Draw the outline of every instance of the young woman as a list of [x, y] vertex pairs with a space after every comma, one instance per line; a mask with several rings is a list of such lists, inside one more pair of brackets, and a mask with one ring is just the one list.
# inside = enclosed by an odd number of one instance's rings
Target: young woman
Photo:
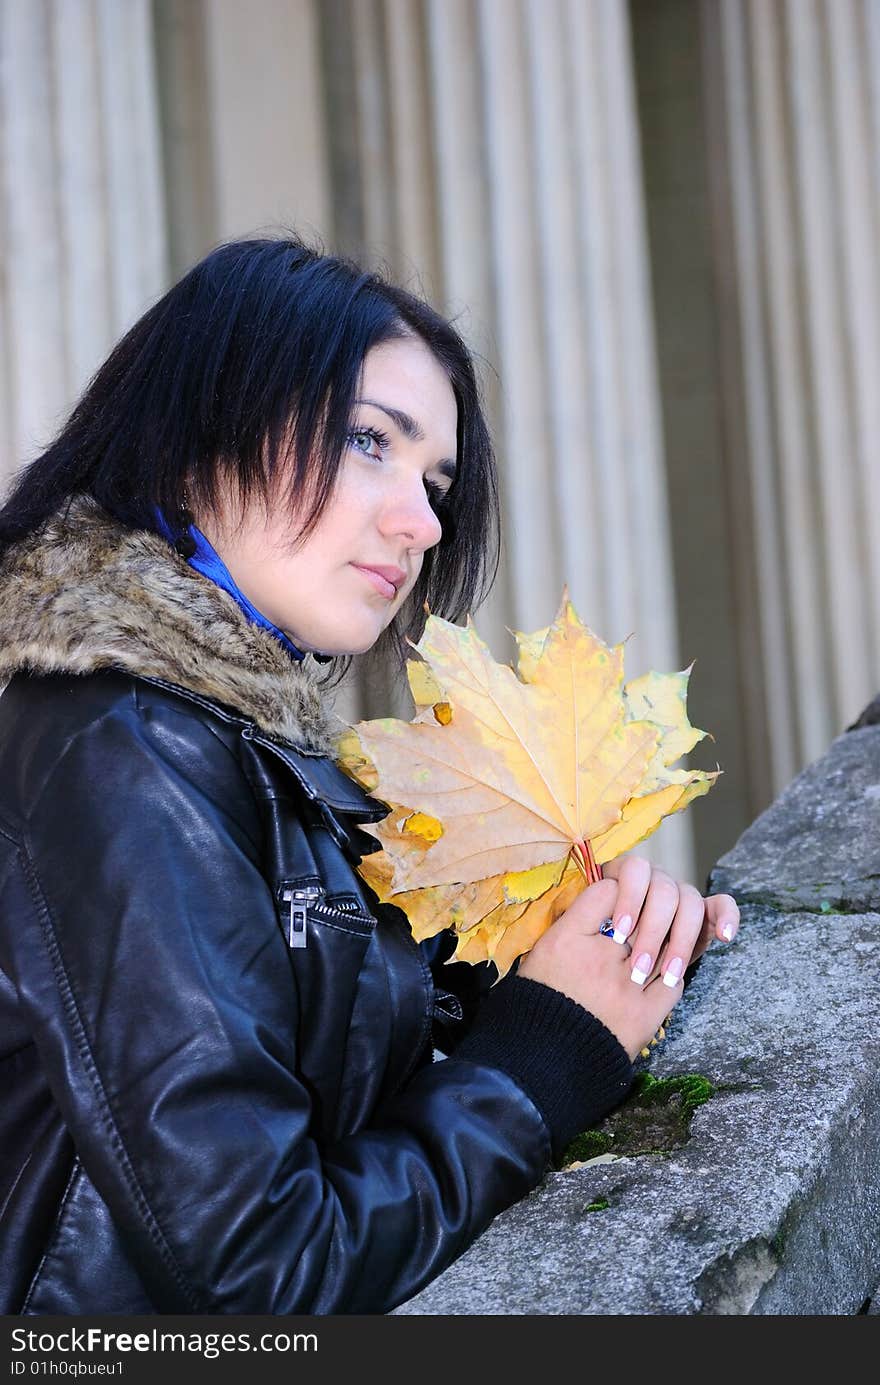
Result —
[[[454, 620], [474, 606], [494, 568], [495, 490], [492, 456], [470, 359], [455, 330], [421, 301], [348, 263], [280, 238], [232, 243], [213, 252], [167, 293], [114, 348], [53, 445], [18, 477], [0, 514], [0, 900], [0, 1310], [14, 1314], [157, 1313], [384, 1313], [413, 1295], [469, 1245], [495, 1215], [536, 1186], [573, 1134], [595, 1122], [627, 1093], [634, 1058], [681, 995], [683, 970], [715, 936], [732, 937], [739, 913], [728, 896], [707, 899], [634, 856], [613, 864], [497, 986], [490, 967], [440, 966], [452, 949], [417, 947], [400, 912], [377, 905], [354, 869], [373, 842], [360, 828], [386, 812], [333, 765], [328, 662], [416, 632], [423, 605]], [[662, 956], [666, 979], [641, 980]], [[622, 946], [598, 932], [610, 917]]]

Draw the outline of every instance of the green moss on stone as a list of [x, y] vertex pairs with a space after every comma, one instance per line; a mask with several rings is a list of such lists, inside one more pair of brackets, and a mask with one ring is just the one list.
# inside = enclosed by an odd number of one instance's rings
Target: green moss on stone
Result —
[[643, 1154], [665, 1154], [687, 1142], [694, 1111], [716, 1094], [716, 1088], [705, 1076], [693, 1073], [658, 1079], [648, 1072], [638, 1073], [626, 1101], [606, 1118], [601, 1128], [581, 1133], [567, 1146], [557, 1167], [561, 1168], [576, 1161], [585, 1161], [607, 1152], [627, 1157]]
[[585, 1161], [611, 1151], [612, 1136], [596, 1130], [589, 1130], [576, 1136], [566, 1149], [564, 1156], [564, 1162]]
[[674, 1094], [680, 1094], [680, 1114], [689, 1121], [695, 1109], [707, 1101], [715, 1094], [716, 1088], [708, 1079], [699, 1074], [687, 1074], [665, 1079], [658, 1079], [648, 1072], [642, 1072], [637, 1075], [630, 1094], [630, 1100], [634, 1097], [641, 1100], [646, 1105], [667, 1105]]

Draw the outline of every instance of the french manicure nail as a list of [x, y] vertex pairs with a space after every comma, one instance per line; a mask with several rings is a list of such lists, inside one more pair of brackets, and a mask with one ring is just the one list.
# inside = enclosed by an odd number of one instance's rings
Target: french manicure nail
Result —
[[631, 979], [638, 985], [644, 984], [651, 970], [652, 964], [652, 958], [650, 954], [642, 953], [637, 957], [631, 973]]
[[628, 915], [623, 915], [616, 923], [612, 936], [613, 941], [623, 945], [632, 929], [632, 918]]
[[672, 988], [677, 985], [683, 974], [684, 968], [684, 963], [681, 958], [675, 957], [669, 962], [662, 979], [665, 985]]
[[727, 942], [732, 941], [736, 931], [734, 926], [730, 921], [722, 927], [722, 936]]

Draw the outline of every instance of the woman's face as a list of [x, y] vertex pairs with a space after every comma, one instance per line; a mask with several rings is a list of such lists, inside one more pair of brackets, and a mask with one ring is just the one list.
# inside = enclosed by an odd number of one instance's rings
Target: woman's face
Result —
[[301, 649], [333, 654], [358, 653], [370, 648], [400, 609], [418, 578], [425, 552], [439, 541], [442, 527], [432, 506], [435, 488], [446, 491], [451, 483], [456, 458], [457, 406], [451, 385], [442, 367], [420, 339], [407, 337], [373, 348], [365, 357], [349, 438], [331, 498], [311, 533], [297, 548], [296, 541], [303, 516], [277, 511], [267, 519], [261, 500], [251, 502], [238, 528], [238, 511], [228, 505], [196, 520], [249, 600]]

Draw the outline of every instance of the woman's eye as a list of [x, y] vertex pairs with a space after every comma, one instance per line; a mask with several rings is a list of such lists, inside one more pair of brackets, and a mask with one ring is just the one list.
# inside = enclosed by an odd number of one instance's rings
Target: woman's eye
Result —
[[388, 445], [387, 436], [372, 429], [354, 429], [349, 435], [349, 443], [364, 454], [376, 460], [380, 459], [382, 449]]
[[355, 447], [365, 452], [369, 452], [374, 442], [371, 435], [362, 431], [358, 431], [350, 434], [350, 440]]

